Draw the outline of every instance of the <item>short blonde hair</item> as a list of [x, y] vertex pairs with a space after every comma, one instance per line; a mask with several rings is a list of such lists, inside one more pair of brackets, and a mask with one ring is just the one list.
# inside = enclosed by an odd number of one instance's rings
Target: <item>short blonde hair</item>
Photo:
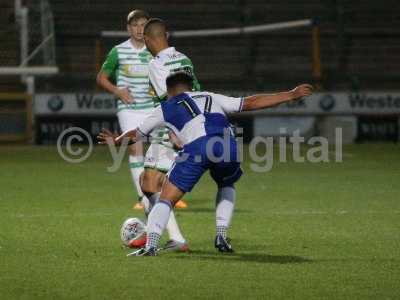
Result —
[[150, 19], [150, 16], [146, 11], [138, 9], [130, 12], [127, 17], [127, 24], [129, 24], [133, 21], [135, 21], [139, 19], [144, 18], [148, 20]]

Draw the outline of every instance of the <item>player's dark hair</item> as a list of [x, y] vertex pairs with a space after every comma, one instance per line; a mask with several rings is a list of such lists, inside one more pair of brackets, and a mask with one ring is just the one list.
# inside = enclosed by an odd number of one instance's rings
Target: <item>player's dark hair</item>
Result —
[[189, 90], [191, 90], [193, 85], [193, 80], [194, 80], [192, 76], [186, 72], [182, 71], [178, 71], [180, 72], [173, 73], [167, 77], [166, 82], [167, 90], [173, 89], [174, 88], [180, 85], [184, 85], [184, 86], [188, 87]]
[[136, 21], [142, 18], [144, 18], [148, 20], [150, 19], [150, 16], [146, 11], [138, 9], [130, 12], [127, 17], [127, 22], [129, 25], [132, 21]]
[[144, 27], [144, 34], [149, 34], [150, 31], [153, 26], [161, 27], [163, 28], [165, 32], [167, 32], [167, 28], [166, 24], [162, 19], [158, 18], [150, 18], [146, 23]]

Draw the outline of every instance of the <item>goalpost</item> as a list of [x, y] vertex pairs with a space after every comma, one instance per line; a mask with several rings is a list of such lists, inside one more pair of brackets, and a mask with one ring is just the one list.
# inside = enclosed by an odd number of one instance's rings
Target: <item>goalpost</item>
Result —
[[12, 48], [3, 47], [2, 52], [6, 54], [0, 62], [0, 77], [19, 78], [26, 87], [26, 93], [15, 93], [9, 92], [6, 85], [6, 92], [0, 93], [0, 141], [30, 141], [33, 135], [32, 131], [34, 119], [33, 116], [33, 106], [35, 91], [35, 78], [39, 76], [51, 76], [57, 74], [58, 70], [55, 59], [55, 41], [53, 15], [48, 0], [41, 0], [29, 2], [24, 2], [20, 0], [14, 0], [14, 7], [15, 23], [10, 23], [0, 34], [9, 40], [13, 41]]
[[8, 49], [8, 51], [13, 50], [17, 55], [19, 51], [19, 57], [9, 58], [9, 61], [0, 61], [0, 76], [20, 76], [21, 80], [26, 86], [26, 93], [33, 95], [35, 92], [35, 76], [53, 75], [58, 73], [58, 68], [56, 67], [54, 26], [53, 15], [48, 0], [42, 0], [30, 2], [24, 2], [20, 0], [14, 0], [14, 7], [15, 23], [11, 23], [4, 34], [10, 39], [17, 39], [18, 49]]

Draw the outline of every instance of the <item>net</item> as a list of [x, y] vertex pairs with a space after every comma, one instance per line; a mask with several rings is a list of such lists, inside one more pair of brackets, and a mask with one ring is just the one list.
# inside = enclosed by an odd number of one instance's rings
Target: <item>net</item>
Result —
[[17, 91], [22, 91], [24, 83], [27, 93], [34, 94], [35, 90], [35, 76], [52, 75], [56, 74], [58, 70], [56, 66], [55, 46], [53, 16], [48, 0], [27, 1], [22, 4], [22, 0], [15, 0], [13, 4], [11, 1], [5, 3], [1, 13], [5, 18], [0, 18], [3, 26], [0, 32], [0, 39], [5, 42], [0, 49], [0, 90], [8, 92]]
[[[312, 34], [316, 25], [312, 19], [302, 19], [289, 21], [248, 26], [174, 31], [170, 32], [171, 39], [170, 43], [193, 60], [196, 74], [204, 88], [210, 90], [233, 93], [250, 90], [270, 90], [284, 88], [305, 80], [316, 82], [320, 76], [319, 53], [319, 48], [311, 45], [319, 43], [318, 36]], [[127, 31], [101, 31], [101, 38], [102, 49], [106, 52], [115, 44], [128, 37]], [[104, 55], [99, 60], [98, 66], [103, 59]]]
[[22, 5], [20, 0], [16, 0], [13, 2], [7, 2], [1, 13], [2, 16], [1, 21], [0, 40], [4, 41], [0, 50], [0, 67], [33, 66], [48, 66], [55, 65], [55, 45], [54, 32], [53, 15], [48, 0], [28, 1]]

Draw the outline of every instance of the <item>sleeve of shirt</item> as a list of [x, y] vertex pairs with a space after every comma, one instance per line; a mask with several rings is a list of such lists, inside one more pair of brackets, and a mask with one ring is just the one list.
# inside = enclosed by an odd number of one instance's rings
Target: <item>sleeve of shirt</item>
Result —
[[238, 112], [242, 111], [244, 97], [237, 98], [235, 97], [231, 97], [219, 94], [209, 93], [212, 97], [213, 101], [214, 101], [220, 105], [224, 112], [227, 113], [231, 113]]
[[115, 47], [111, 49], [111, 50], [108, 54], [101, 68], [101, 71], [105, 73], [109, 76], [114, 76], [118, 66], [118, 53], [116, 47]]
[[169, 75], [169, 71], [159, 66], [158, 66], [154, 61], [149, 64], [149, 75], [150, 83], [153, 88], [156, 95], [159, 99], [161, 99], [165, 97], [167, 93], [166, 83], [166, 79]]
[[155, 128], [163, 125], [164, 123], [164, 118], [161, 106], [156, 107], [153, 112], [139, 125], [137, 129], [139, 133], [143, 136], [148, 136], [151, 131]]

